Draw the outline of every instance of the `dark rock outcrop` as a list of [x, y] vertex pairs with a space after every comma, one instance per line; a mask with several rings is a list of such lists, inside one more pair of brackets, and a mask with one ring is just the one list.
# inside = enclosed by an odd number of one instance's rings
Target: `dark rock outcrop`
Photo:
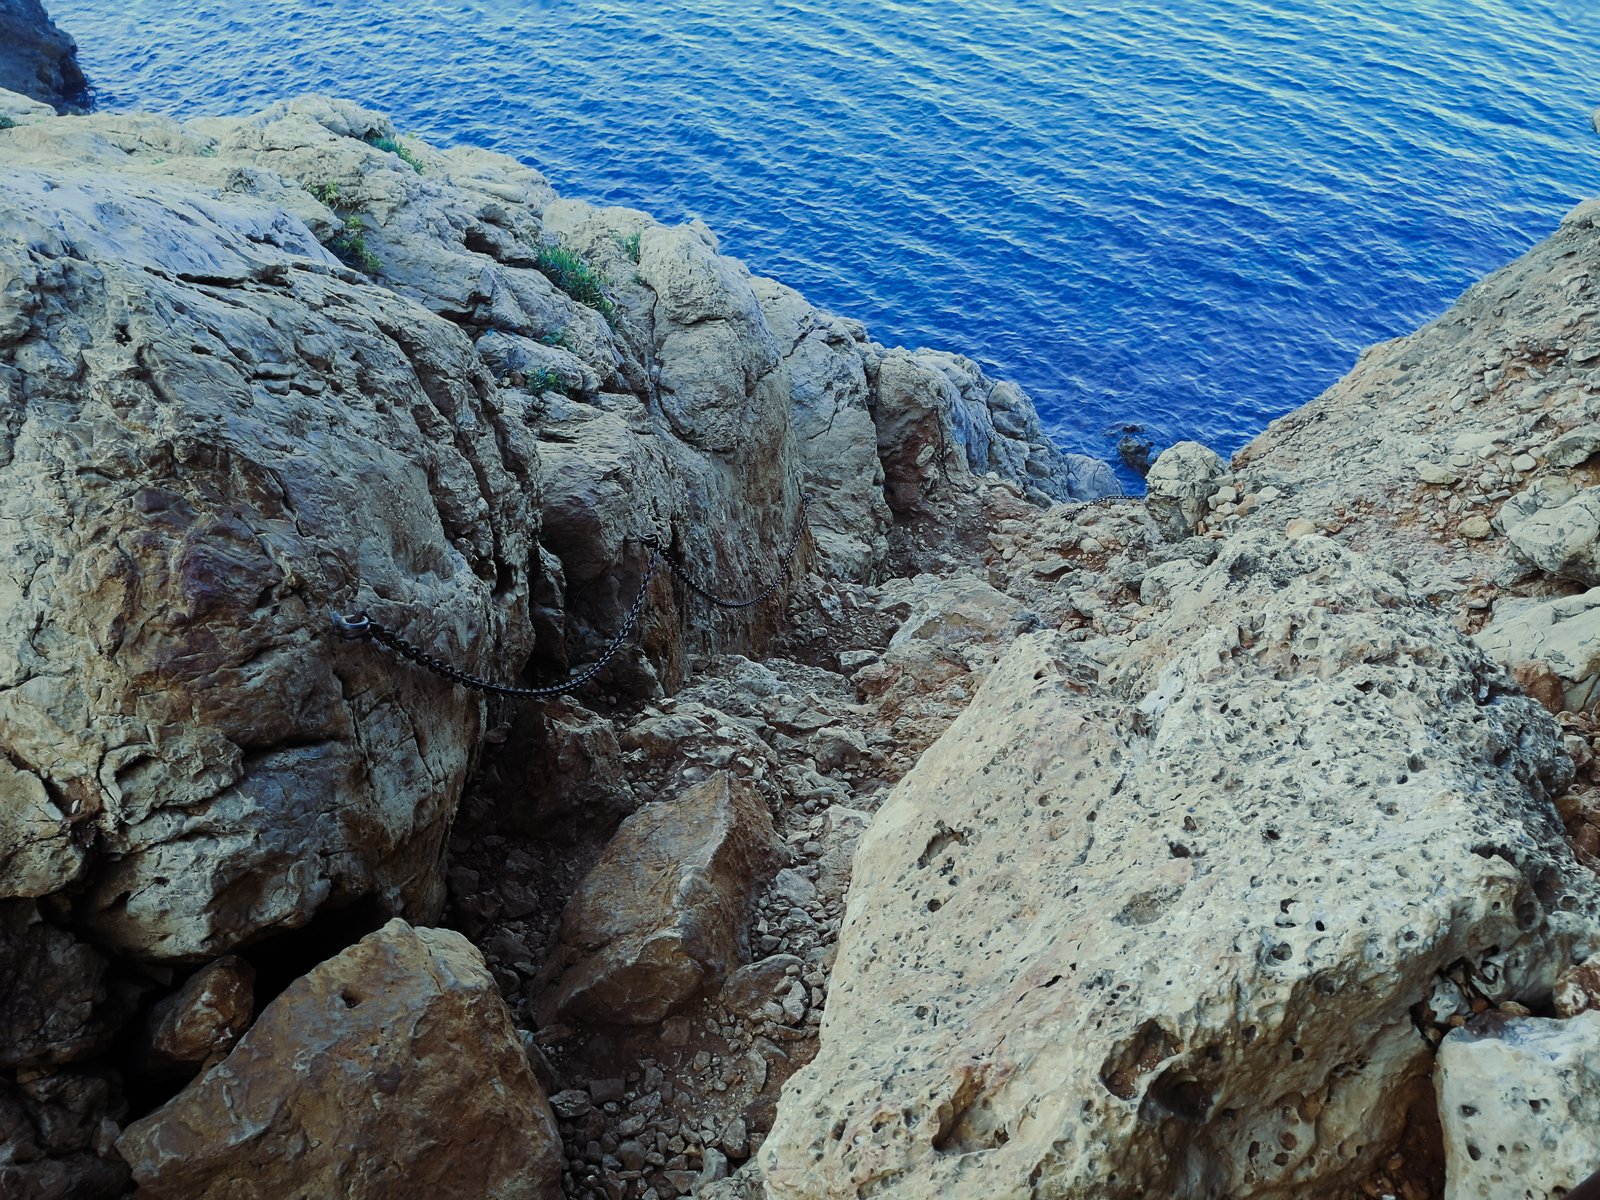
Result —
[[78, 65], [76, 42], [53, 23], [39, 0], [0, 0], [0, 87], [48, 103], [61, 112], [86, 111], [90, 105], [89, 85]]

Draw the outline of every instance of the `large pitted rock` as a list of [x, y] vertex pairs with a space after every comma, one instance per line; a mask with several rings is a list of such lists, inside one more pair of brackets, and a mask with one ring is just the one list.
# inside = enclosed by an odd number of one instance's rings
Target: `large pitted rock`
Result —
[[1508, 668], [1529, 660], [1547, 665], [1558, 678], [1563, 689], [1565, 706], [1575, 711], [1587, 710], [1600, 696], [1600, 587], [1581, 594], [1522, 606], [1504, 620], [1496, 619], [1475, 636], [1475, 640], [1493, 657]]
[[1019, 638], [954, 725], [899, 784], [861, 841], [817, 1057], [787, 1088], [761, 1158], [772, 1197], [1095, 1196], [1345, 1197], [1392, 1152], [1414, 1104], [1431, 1108], [1431, 1053], [1412, 1016], [1444, 969], [1466, 965], [1492, 1001], [1548, 996], [1556, 973], [1600, 944], [1596, 880], [1572, 861], [1550, 800], [1571, 774], [1554, 723], [1439, 614], [1388, 573], [1322, 539], [1247, 535], [1170, 587], [1165, 614], [1101, 673], [1077, 646], [1050, 632]]
[[601, 860], [580, 885], [563, 914], [558, 943], [543, 971], [542, 1017], [649, 1025], [662, 1019], [706, 989], [716, 987], [749, 953], [742, 945], [752, 893], [777, 863], [778, 846], [769, 814], [759, 795], [748, 785], [721, 772], [670, 801], [648, 804], [622, 823]]
[[1600, 1012], [1587, 1012], [1567, 1020], [1520, 1018], [1489, 1023], [1482, 1029], [1453, 1030], [1440, 1045], [1436, 1081], [1446, 1158], [1446, 1200], [1503, 1200], [1512, 1196], [1551, 1200], [1563, 1196], [1600, 1166]]
[[553, 1116], [483, 959], [465, 938], [451, 931], [413, 928], [398, 918], [292, 983], [266, 1010], [229, 1056], [157, 1111], [131, 1124], [116, 1144], [144, 1192], [168, 1200], [241, 1200], [299, 1195], [381, 1200], [398, 1195], [531, 1200], [559, 1195], [559, 1141]]
[[1193, 535], [1206, 510], [1207, 502], [1220, 486], [1219, 478], [1227, 469], [1218, 455], [1199, 443], [1188, 441], [1177, 443], [1160, 454], [1147, 475], [1146, 506], [1150, 516], [1164, 537], [1172, 541], [1178, 541]]

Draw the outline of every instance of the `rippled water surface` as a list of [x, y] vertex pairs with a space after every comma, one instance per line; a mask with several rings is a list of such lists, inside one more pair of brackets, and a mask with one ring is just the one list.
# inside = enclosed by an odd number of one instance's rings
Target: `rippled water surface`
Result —
[[1065, 445], [1105, 455], [1109, 426], [1140, 421], [1160, 443], [1192, 436], [1226, 452], [1339, 377], [1363, 345], [1405, 332], [1442, 311], [1468, 284], [1545, 236], [1574, 201], [1600, 192], [1600, 144], [1587, 119], [1600, 94], [1600, 32], [1590, 0], [953, 0], [916, 4], [852, 0], [643, 4], [462, 0], [394, 4], [265, 0], [238, 4], [52, 0], [107, 108], [139, 107], [190, 115], [247, 111], [310, 89], [357, 98], [392, 114], [401, 128], [438, 142], [467, 141], [510, 153], [541, 168], [563, 194], [640, 207], [669, 222], [699, 215], [721, 235], [723, 248], [833, 310], [861, 318], [880, 341], [958, 349], [1028, 388]]

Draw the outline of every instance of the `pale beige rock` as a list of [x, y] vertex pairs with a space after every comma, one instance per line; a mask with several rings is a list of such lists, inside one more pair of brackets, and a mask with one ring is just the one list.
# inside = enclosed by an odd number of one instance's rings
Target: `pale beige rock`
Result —
[[15, 897], [42, 897], [65, 887], [77, 877], [85, 861], [84, 849], [73, 840], [70, 822], [51, 802], [41, 779], [32, 772], [19, 770], [0, 755], [0, 899]]
[[386, 1199], [398, 1195], [529, 1200], [559, 1196], [560, 1145], [552, 1115], [489, 973], [472, 945], [452, 931], [413, 928], [398, 918], [296, 981], [271, 1003], [229, 1056], [161, 1108], [130, 1125], [116, 1144], [143, 1190], [167, 1200], [239, 1200], [297, 1195]]
[[753, 889], [776, 864], [778, 847], [768, 811], [757, 792], [723, 772], [667, 801], [648, 804], [626, 820], [567, 905], [562, 918], [558, 943], [541, 974], [541, 1017], [635, 1025], [658, 1022], [708, 988], [716, 987], [749, 951], [741, 946]]
[[1508, 669], [1526, 659], [1545, 663], [1561, 680], [1566, 706], [1575, 710], [1586, 710], [1600, 698], [1600, 587], [1574, 596], [1539, 602], [1518, 608], [1513, 615], [1503, 620], [1494, 620], [1474, 637], [1483, 649]]
[[1504, 502], [1495, 520], [1521, 558], [1545, 571], [1592, 587], [1600, 582], [1600, 488], [1577, 488], [1559, 476], [1536, 481], [1531, 487]]
[[1472, 1027], [1452, 1031], [1439, 1046], [1436, 1080], [1446, 1159], [1446, 1200], [1502, 1200], [1514, 1196], [1535, 1200], [1556, 1200], [1589, 1176], [1600, 1162], [1600, 1012], [1587, 1012], [1563, 1021], [1527, 1017], [1494, 1021], [1475, 1033]]
[[1165, 538], [1176, 541], [1193, 535], [1199, 522], [1205, 515], [1207, 502], [1219, 487], [1219, 478], [1227, 469], [1218, 455], [1198, 443], [1186, 441], [1171, 446], [1158, 457], [1147, 476], [1146, 506], [1152, 520]]
[[1550, 801], [1570, 773], [1554, 721], [1518, 692], [1437, 610], [1411, 599], [1400, 580], [1321, 537], [1287, 542], [1274, 534], [1233, 539], [1188, 584], [1173, 582], [1166, 611], [1106, 668], [1051, 632], [1019, 638], [965, 712], [892, 793], [860, 844], [817, 1056], [787, 1087], [761, 1158], [770, 1197], [1015, 1195], [1345, 1197], [1387, 1159], [1432, 1064], [1411, 1012], [1441, 971], [1467, 961], [1496, 1001], [1546, 996], [1559, 967], [1600, 945], [1596, 881], [1572, 862]]

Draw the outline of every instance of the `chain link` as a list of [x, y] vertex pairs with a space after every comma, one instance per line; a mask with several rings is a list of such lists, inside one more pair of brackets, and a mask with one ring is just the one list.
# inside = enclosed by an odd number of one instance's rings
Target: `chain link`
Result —
[[364, 613], [334, 614], [334, 630], [346, 640], [371, 640], [383, 645], [438, 676], [479, 691], [516, 698], [547, 698], [578, 690], [598, 676], [628, 641], [642, 614], [652, 578], [662, 563], [692, 590], [721, 608], [740, 609], [750, 607], [770, 597], [788, 578], [797, 549], [808, 527], [805, 518], [812, 496], [803, 493], [797, 514], [795, 534], [781, 557], [781, 570], [759, 593], [749, 599], [732, 600], [721, 597], [697, 581], [684, 567], [666, 554], [659, 539], [650, 536], [644, 540], [651, 553], [640, 581], [639, 589], [619, 629], [595, 661], [576, 675], [558, 684], [536, 687], [521, 687], [498, 684], [458, 669], [410, 642]]
[[796, 519], [795, 531], [786, 549], [779, 558], [779, 567], [773, 579], [760, 591], [747, 599], [732, 599], [720, 596], [699, 581], [677, 560], [663, 553], [663, 557], [670, 571], [691, 590], [718, 607], [725, 609], [741, 609], [755, 606], [768, 598], [788, 580], [795, 554], [808, 527], [806, 516], [812, 498], [809, 493], [802, 493]]

